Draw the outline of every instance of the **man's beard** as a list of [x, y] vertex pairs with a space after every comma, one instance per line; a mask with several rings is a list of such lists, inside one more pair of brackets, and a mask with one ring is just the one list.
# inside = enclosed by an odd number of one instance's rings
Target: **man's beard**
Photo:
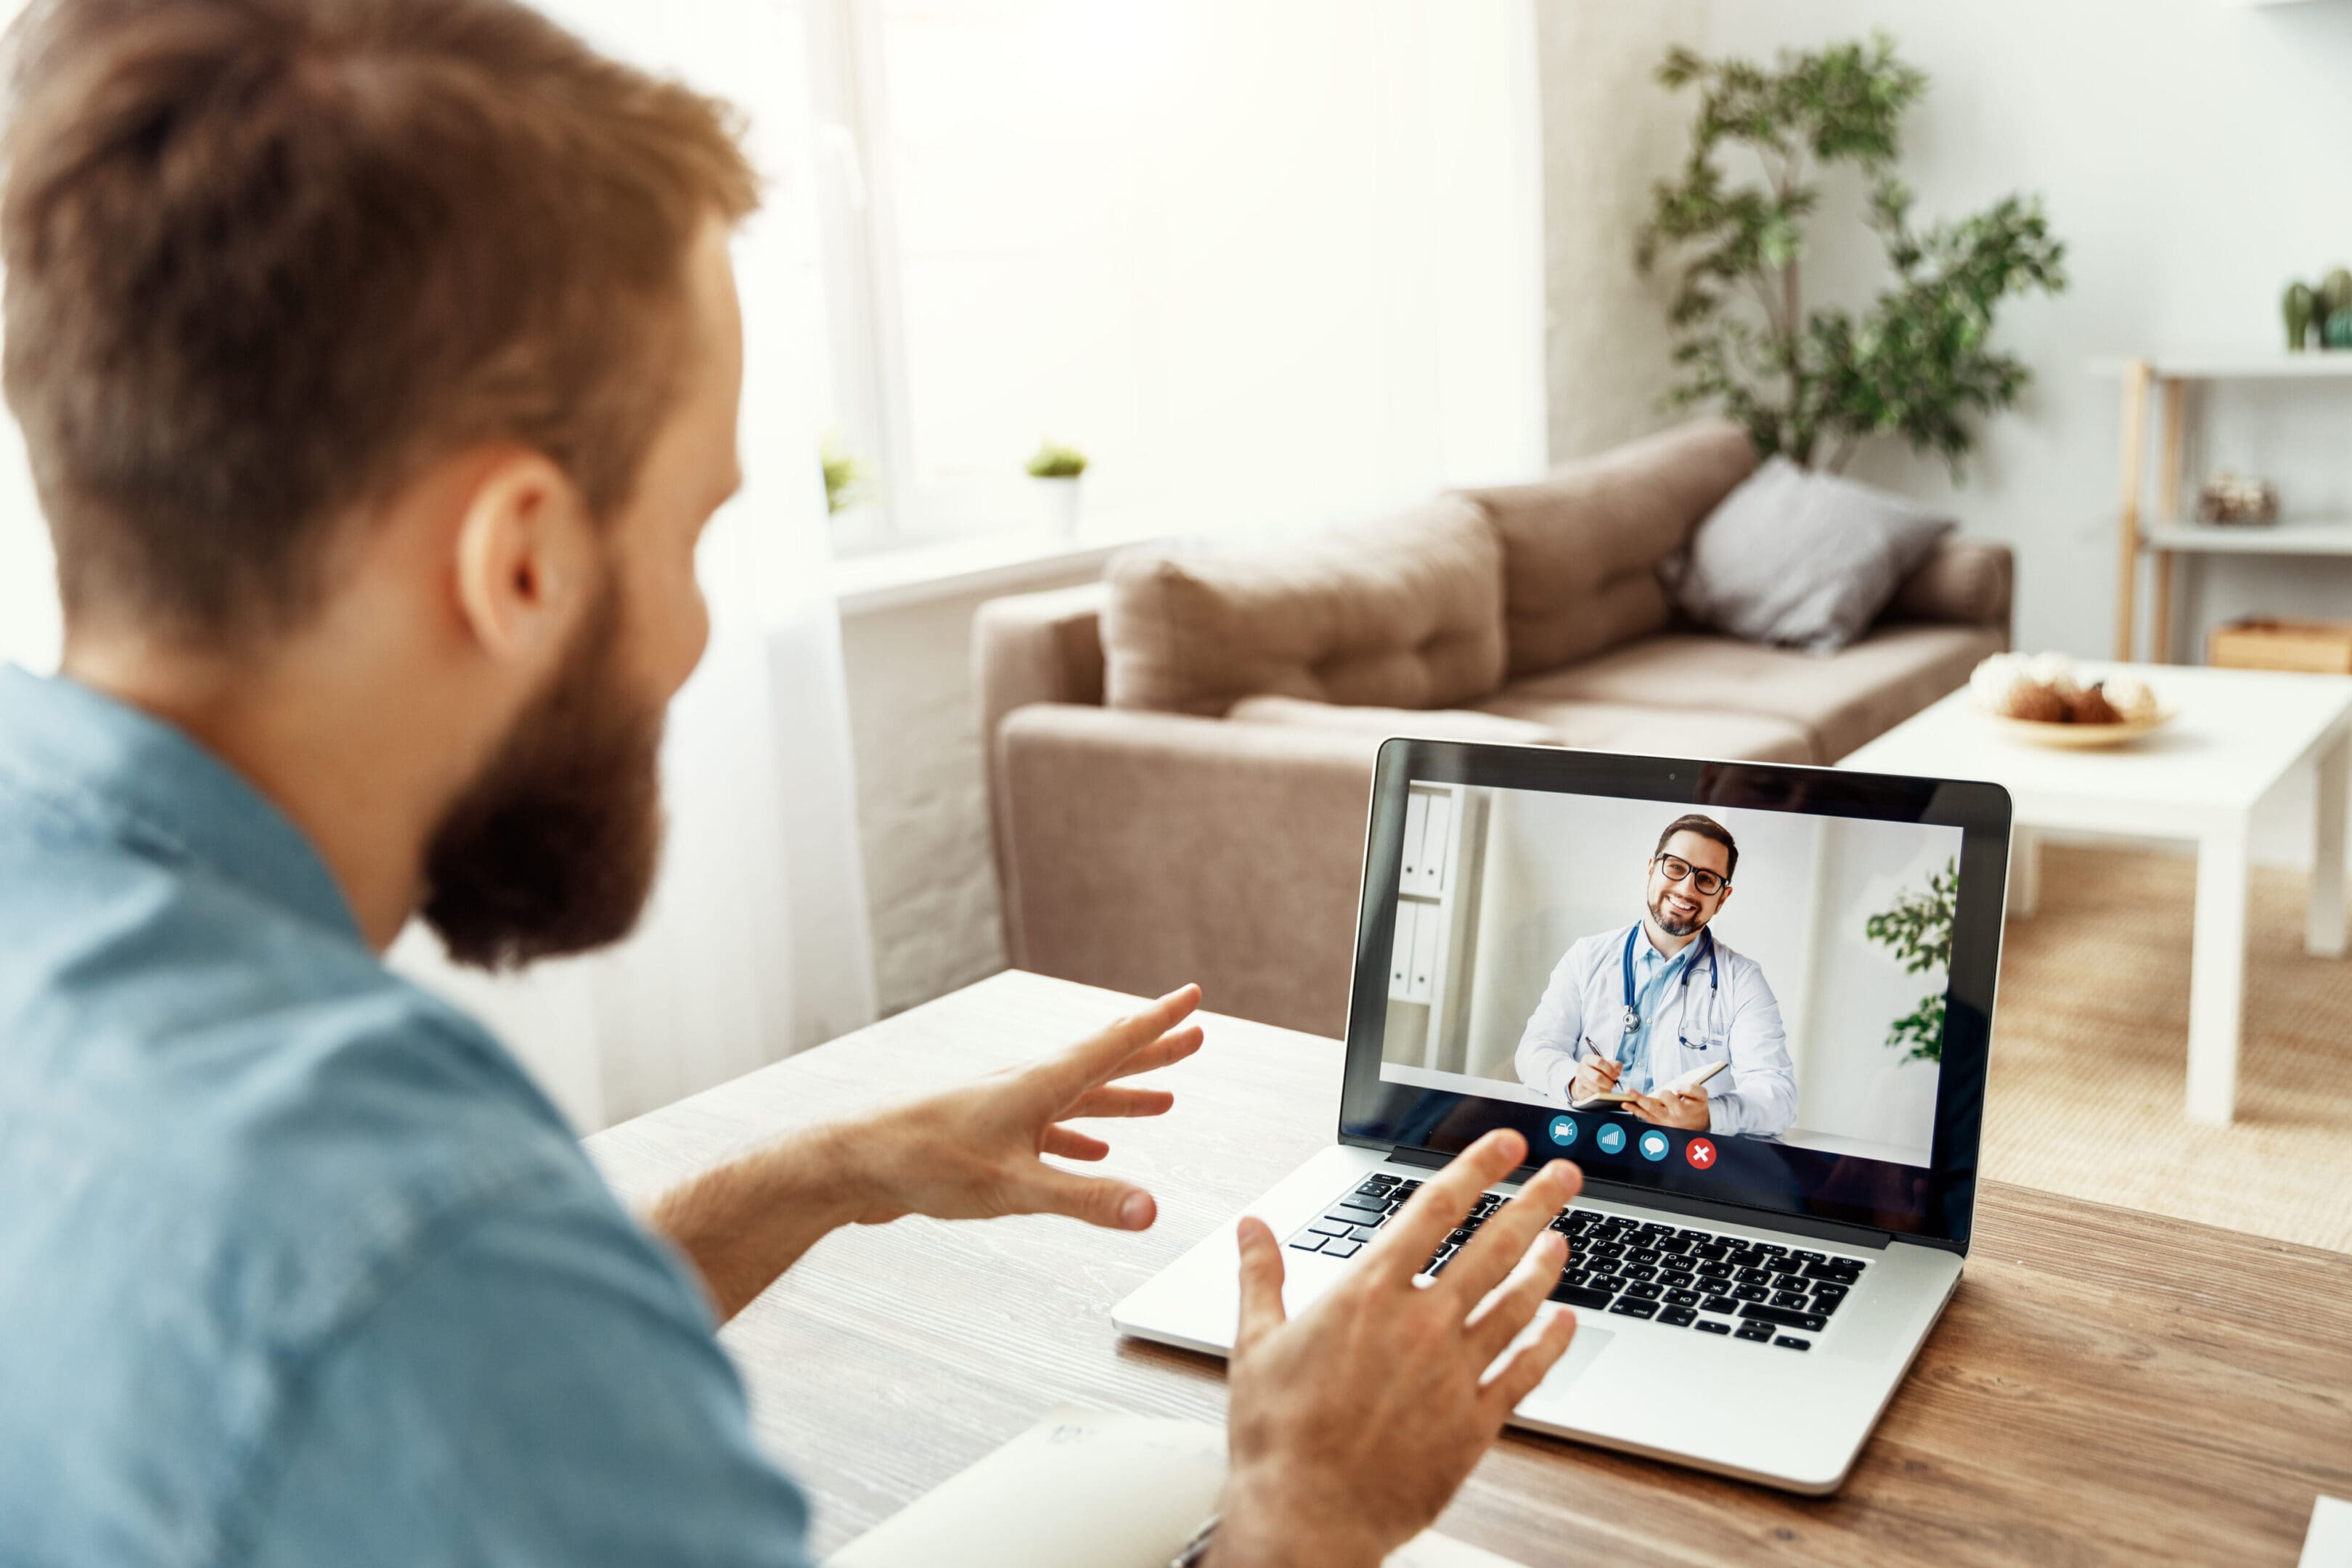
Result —
[[601, 947], [627, 935], [641, 913], [654, 882], [662, 834], [657, 763], [664, 710], [633, 710], [614, 661], [620, 622], [617, 586], [609, 579], [550, 687], [520, 717], [485, 768], [447, 814], [428, 844], [425, 864], [428, 895], [421, 912], [456, 962], [495, 971]]
[[1666, 902], [1668, 893], [1662, 890], [1650, 905], [1650, 912], [1660, 931], [1672, 937], [1685, 937], [1696, 933], [1706, 923], [1704, 909], [1688, 917], [1680, 917], [1670, 914]]

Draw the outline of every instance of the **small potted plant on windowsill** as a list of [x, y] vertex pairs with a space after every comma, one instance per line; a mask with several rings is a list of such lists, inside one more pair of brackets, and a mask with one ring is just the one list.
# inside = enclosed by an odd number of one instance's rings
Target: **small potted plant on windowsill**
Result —
[[1042, 500], [1042, 507], [1048, 530], [1058, 538], [1076, 538], [1079, 524], [1079, 480], [1089, 463], [1085, 455], [1075, 448], [1046, 439], [1028, 460], [1025, 468]]

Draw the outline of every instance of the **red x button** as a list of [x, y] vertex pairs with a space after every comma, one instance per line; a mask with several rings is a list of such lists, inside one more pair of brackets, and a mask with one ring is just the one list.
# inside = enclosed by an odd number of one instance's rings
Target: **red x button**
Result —
[[1717, 1155], [1716, 1148], [1709, 1140], [1703, 1137], [1691, 1140], [1686, 1146], [1685, 1152], [1688, 1162], [1693, 1167], [1704, 1170], [1713, 1167]]

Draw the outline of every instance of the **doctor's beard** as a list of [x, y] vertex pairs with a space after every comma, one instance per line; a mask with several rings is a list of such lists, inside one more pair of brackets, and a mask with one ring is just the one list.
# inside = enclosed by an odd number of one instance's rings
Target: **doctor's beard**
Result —
[[1678, 938], [1695, 935], [1706, 925], [1706, 920], [1704, 910], [1686, 917], [1671, 914], [1667, 901], [1672, 889], [1661, 889], [1649, 905], [1650, 915], [1659, 930], [1669, 936]]

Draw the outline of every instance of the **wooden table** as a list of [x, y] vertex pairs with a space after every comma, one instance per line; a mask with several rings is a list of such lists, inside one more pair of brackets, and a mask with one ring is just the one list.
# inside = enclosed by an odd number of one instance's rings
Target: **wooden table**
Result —
[[[1959, 1290], [1839, 1497], [1812, 1500], [1547, 1438], [1509, 1434], [1483, 1462], [1440, 1528], [1529, 1564], [1799, 1563], [2294, 1563], [2316, 1492], [2352, 1497], [2352, 1258], [1992, 1184], [1979, 1204], [1976, 1241]], [[1146, 1413], [1223, 1418], [1223, 1363], [1118, 1337], [1108, 1318], [1110, 1305], [1330, 1137], [1341, 1058], [1337, 1042], [1236, 1020], [1210, 1018], [1206, 1050], [1161, 1077], [1180, 1100], [1162, 1121], [1115, 1125], [1113, 1166], [1150, 1184], [1161, 1202], [1159, 1225], [1139, 1237], [1042, 1218], [950, 1226], [920, 1219], [831, 1237], [724, 1332], [750, 1385], [761, 1441], [811, 1489], [818, 1547], [833, 1550], [1069, 1400]], [[636, 1201], [773, 1131], [1020, 1060], [1087, 1032], [1131, 1004], [1114, 994], [1012, 972], [588, 1140], [615, 1189]]]
[[2185, 1101], [2189, 1120], [2221, 1126], [2232, 1121], [2244, 1005], [2250, 843], [2256, 819], [2276, 807], [2293, 780], [2309, 777], [2315, 816], [2305, 946], [2315, 956], [2341, 957], [2347, 950], [2346, 900], [2347, 776], [2352, 774], [2352, 677], [2175, 667], [2092, 666], [2081, 671], [2085, 681], [2119, 669], [2139, 676], [2179, 714], [2169, 724], [2137, 741], [2110, 749], [2061, 750], [2011, 737], [1983, 721], [1964, 687], [1843, 758], [1840, 768], [1995, 781], [2010, 790], [2015, 806], [2011, 913], [2031, 914], [2039, 882], [2037, 834], [2047, 831], [2188, 840], [2197, 852]]

